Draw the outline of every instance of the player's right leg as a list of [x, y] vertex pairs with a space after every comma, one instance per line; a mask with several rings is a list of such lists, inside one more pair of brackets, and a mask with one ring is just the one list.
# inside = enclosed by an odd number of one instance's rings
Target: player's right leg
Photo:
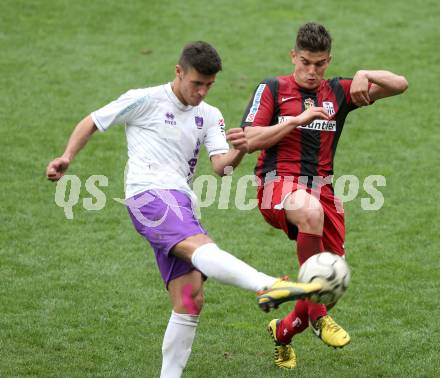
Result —
[[[260, 272], [227, 252], [222, 250], [206, 235], [207, 233], [195, 216], [189, 196], [182, 192], [175, 190], [155, 190], [146, 192], [127, 200], [128, 209], [136, 229], [149, 241], [155, 252], [159, 267], [163, 266], [180, 266], [184, 273], [196, 268], [206, 276], [222, 282], [257, 292], [264, 290], [258, 298], [260, 307], [267, 310], [289, 300], [306, 297], [320, 290], [321, 286], [317, 284], [297, 284], [277, 279]], [[166, 270], [161, 272], [163, 278], [167, 282]]]
[[205, 235], [200, 234], [188, 238], [178, 243], [172, 250], [173, 255], [191, 263], [206, 276], [225, 284], [229, 284], [249, 290], [257, 292], [259, 306], [265, 311], [278, 307], [280, 304], [290, 300], [294, 300], [307, 297], [321, 289], [320, 284], [302, 284], [290, 282], [282, 279], [277, 279], [259, 271], [227, 252], [222, 250]]

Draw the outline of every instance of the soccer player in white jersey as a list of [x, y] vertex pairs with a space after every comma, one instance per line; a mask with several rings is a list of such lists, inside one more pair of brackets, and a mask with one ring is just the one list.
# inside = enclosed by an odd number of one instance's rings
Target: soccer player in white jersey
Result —
[[61, 178], [74, 158], [96, 130], [105, 131], [115, 124], [125, 124], [128, 149], [128, 170], [126, 180], [126, 204], [136, 230], [149, 241], [156, 257], [158, 266], [171, 300], [173, 308], [164, 337], [162, 348], [163, 355], [161, 377], [180, 377], [189, 357], [203, 301], [203, 283], [206, 277], [257, 292], [258, 305], [266, 311], [286, 301], [306, 297], [322, 288], [317, 284], [299, 284], [275, 278], [260, 272], [218, 247], [208, 235], [194, 214], [193, 203], [196, 199], [190, 187], [201, 145], [205, 144], [214, 172], [223, 176], [226, 167], [237, 166], [248, 149], [244, 132], [240, 128], [228, 130], [228, 139], [234, 148], [230, 151], [225, 135], [223, 117], [219, 110], [203, 101], [221, 68], [221, 60], [215, 49], [207, 43], [199, 41], [186, 45], [175, 68], [174, 82], [150, 88], [131, 90], [121, 96], [116, 100], [88, 115], [74, 129], [63, 155], [50, 162], [47, 168], [47, 178], [55, 182]]

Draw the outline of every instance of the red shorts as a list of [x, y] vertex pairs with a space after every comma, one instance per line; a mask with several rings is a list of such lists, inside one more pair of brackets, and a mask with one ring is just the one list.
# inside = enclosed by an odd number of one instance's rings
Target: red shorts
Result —
[[283, 203], [285, 199], [289, 194], [301, 189], [305, 190], [316, 197], [318, 197], [324, 212], [324, 223], [322, 239], [325, 251], [332, 252], [342, 256], [345, 254], [344, 245], [345, 234], [344, 215], [342, 201], [334, 195], [332, 187], [328, 185], [323, 186], [319, 192], [311, 189], [299, 183], [281, 179], [279, 182], [272, 181], [258, 188], [257, 196], [259, 209], [265, 220], [272, 226], [283, 230], [291, 240], [296, 240], [298, 232], [296, 225], [288, 222], [283, 207]]

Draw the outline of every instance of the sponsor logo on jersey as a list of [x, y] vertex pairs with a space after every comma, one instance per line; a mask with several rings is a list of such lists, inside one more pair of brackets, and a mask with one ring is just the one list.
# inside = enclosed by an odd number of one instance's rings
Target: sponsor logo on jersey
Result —
[[260, 105], [262, 94], [266, 86], [266, 84], [260, 84], [257, 89], [254, 96], [253, 102], [250, 109], [245, 121], [246, 122], [253, 122], [254, 120]]
[[328, 120], [315, 120], [308, 125], [298, 126], [298, 128], [312, 130], [335, 132], [336, 130], [336, 121], [334, 120], [326, 121]]
[[195, 123], [198, 129], [202, 129], [203, 125], [204, 122], [203, 117], [195, 116]]
[[304, 106], [305, 110], [306, 110], [314, 106], [315, 106], [314, 100], [312, 98], [308, 98], [304, 100]]
[[333, 116], [335, 113], [334, 106], [332, 102], [323, 102], [323, 106], [327, 113], [331, 116]]
[[[316, 120], [307, 125], [299, 126], [298, 127], [298, 128], [311, 130], [323, 131], [334, 132], [336, 131], [336, 121], [334, 120], [326, 121], [328, 120]], [[295, 117], [289, 116], [279, 116], [278, 118], [278, 122], [281, 123], [290, 120]]]
[[175, 120], [174, 121], [175, 115], [173, 113], [169, 112], [168, 111], [165, 115], [165, 124], [171, 125], [175, 125], [177, 124]]

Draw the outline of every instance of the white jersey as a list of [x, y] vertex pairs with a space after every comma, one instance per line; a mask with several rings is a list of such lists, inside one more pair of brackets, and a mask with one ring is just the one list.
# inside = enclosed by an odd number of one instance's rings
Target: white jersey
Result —
[[142, 89], [130, 90], [113, 102], [90, 114], [98, 130], [103, 131], [116, 124], [125, 124], [128, 149], [128, 160], [125, 185], [125, 196], [129, 198], [143, 191], [153, 189], [176, 189], [186, 192], [193, 197], [190, 187], [195, 170], [201, 144], [205, 145], [210, 157], [216, 154], [226, 153], [229, 149], [225, 136], [225, 125], [221, 112], [216, 108], [204, 102], [195, 107], [183, 105], [172, 91], [171, 83], [160, 86]]

